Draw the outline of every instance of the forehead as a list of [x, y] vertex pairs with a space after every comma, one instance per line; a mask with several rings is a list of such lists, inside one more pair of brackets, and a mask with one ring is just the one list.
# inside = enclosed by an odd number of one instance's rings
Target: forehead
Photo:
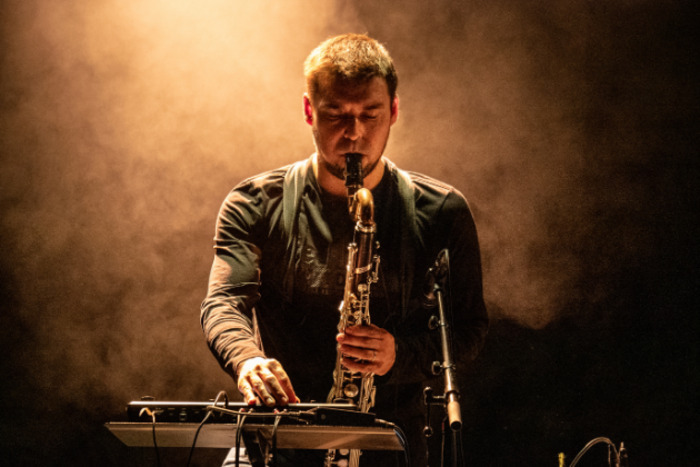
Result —
[[319, 106], [339, 106], [345, 104], [358, 104], [370, 106], [390, 105], [390, 100], [386, 80], [381, 77], [373, 77], [367, 80], [359, 81], [351, 81], [335, 78], [337, 79], [329, 78], [319, 80], [316, 97]]

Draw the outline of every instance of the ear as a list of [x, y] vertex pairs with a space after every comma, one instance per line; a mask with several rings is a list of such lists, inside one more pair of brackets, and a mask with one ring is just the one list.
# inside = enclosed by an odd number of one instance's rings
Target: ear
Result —
[[313, 108], [308, 95], [304, 93], [303, 99], [303, 103], [305, 120], [309, 125], [313, 124]]
[[393, 100], [391, 105], [391, 109], [390, 124], [392, 125], [398, 120], [399, 104], [399, 99], [398, 95], [396, 95]]

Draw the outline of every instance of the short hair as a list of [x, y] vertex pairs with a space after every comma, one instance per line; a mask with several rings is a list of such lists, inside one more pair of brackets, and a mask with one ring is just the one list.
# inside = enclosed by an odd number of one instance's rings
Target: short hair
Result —
[[385, 79], [391, 101], [395, 98], [398, 80], [393, 61], [387, 50], [382, 44], [366, 35], [358, 34], [345, 34], [330, 38], [322, 43], [310, 53], [304, 64], [304, 73], [307, 91], [312, 101], [318, 90], [320, 78], [324, 76], [334, 79], [339, 79], [354, 83], [360, 83], [368, 81], [375, 77], [380, 77]]

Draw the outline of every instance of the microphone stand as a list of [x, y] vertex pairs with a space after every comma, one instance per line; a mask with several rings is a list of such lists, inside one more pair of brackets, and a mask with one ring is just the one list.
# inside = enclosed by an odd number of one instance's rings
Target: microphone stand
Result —
[[427, 408], [426, 419], [426, 425], [424, 429], [424, 435], [429, 438], [434, 433], [430, 424], [430, 407], [437, 404], [446, 408], [448, 425], [452, 431], [452, 465], [456, 467], [458, 458], [457, 439], [462, 427], [460, 396], [455, 368], [452, 358], [452, 345], [448, 322], [445, 310], [445, 283], [449, 275], [449, 258], [447, 250], [442, 250], [439, 254], [434, 266], [428, 270], [428, 287], [426, 294], [428, 305], [436, 303], [438, 310], [438, 316], [431, 316], [428, 327], [432, 330], [439, 328], [440, 332], [442, 355], [443, 362], [434, 361], [432, 365], [432, 371], [434, 375], [442, 374], [444, 381], [444, 394], [434, 396], [432, 387], [424, 387], [424, 402]]

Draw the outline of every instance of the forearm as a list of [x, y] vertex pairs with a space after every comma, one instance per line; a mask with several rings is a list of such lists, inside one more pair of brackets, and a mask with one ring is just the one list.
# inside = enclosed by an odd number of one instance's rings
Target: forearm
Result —
[[[455, 365], [464, 368], [478, 355], [484, 344], [489, 322], [483, 298], [480, 254], [475, 225], [465, 200], [457, 195], [448, 198], [435, 219], [436, 231], [429, 237], [435, 250], [446, 248], [449, 270], [448, 279], [445, 284], [443, 300], [451, 344], [452, 360]], [[432, 377], [432, 361], [443, 361], [439, 330], [428, 331], [428, 320], [431, 314], [438, 315], [438, 309], [426, 310], [419, 309], [424, 285], [421, 281], [424, 276], [418, 271], [413, 288], [415, 297], [412, 304], [413, 311], [407, 314], [412, 317], [397, 330], [397, 360], [392, 377], [394, 381], [402, 383], [415, 382]], [[424, 254], [432, 259], [438, 251], [429, 251]]]
[[214, 355], [225, 370], [235, 377], [240, 362], [252, 357], [263, 356], [256, 335], [252, 320], [254, 306], [259, 298], [259, 285], [254, 263], [249, 263], [246, 267], [241, 255], [233, 256], [226, 250], [221, 250], [215, 256], [209, 280], [208, 292], [201, 306], [201, 324], [207, 344]]
[[241, 306], [235, 304], [242, 299], [238, 297], [224, 299], [208, 297], [202, 304], [201, 317], [201, 324], [208, 346], [223, 368], [234, 377], [239, 366], [245, 359], [264, 356], [263, 352], [258, 347], [250, 318], [240, 311]]
[[[396, 335], [396, 361], [388, 377], [388, 382], [395, 384], [404, 384], [422, 382], [432, 377], [432, 363], [436, 361], [443, 362], [442, 346], [440, 333], [439, 329], [428, 330], [426, 318], [425, 323], [426, 332], [406, 336]], [[483, 346], [488, 329], [488, 318], [484, 307], [478, 311], [470, 314], [471, 318], [467, 320], [462, 319], [458, 325], [447, 315], [449, 334], [451, 341], [451, 360], [459, 368], [463, 368], [476, 358]], [[437, 315], [439, 310], [437, 308], [432, 311]]]
[[215, 254], [210, 274], [207, 294], [201, 306], [201, 325], [209, 348], [225, 370], [234, 377], [241, 362], [252, 357], [263, 356], [258, 344], [252, 323], [253, 307], [259, 298], [259, 267], [260, 249], [252, 239], [259, 237], [255, 232], [255, 227], [260, 211], [260, 202], [255, 202], [246, 191], [233, 190], [222, 205], [217, 222], [214, 248]]

